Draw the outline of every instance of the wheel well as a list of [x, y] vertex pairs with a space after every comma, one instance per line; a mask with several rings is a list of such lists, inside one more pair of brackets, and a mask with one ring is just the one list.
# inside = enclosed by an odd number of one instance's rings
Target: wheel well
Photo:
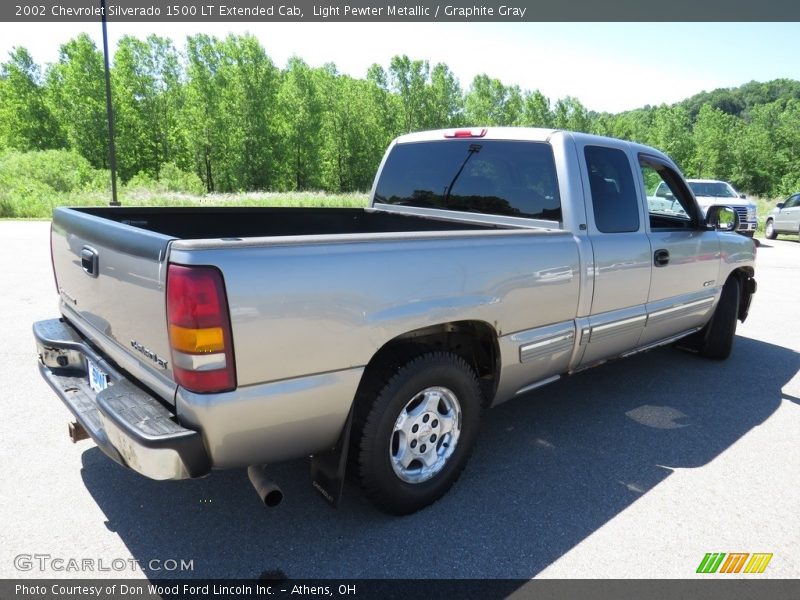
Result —
[[500, 354], [497, 333], [491, 325], [482, 321], [457, 321], [434, 325], [404, 333], [394, 338], [382, 346], [369, 362], [365, 370], [364, 379], [368, 378], [375, 370], [399, 367], [415, 356], [425, 352], [437, 350], [450, 352], [463, 358], [474, 370], [480, 383], [485, 405], [489, 405], [495, 394], [500, 368]]

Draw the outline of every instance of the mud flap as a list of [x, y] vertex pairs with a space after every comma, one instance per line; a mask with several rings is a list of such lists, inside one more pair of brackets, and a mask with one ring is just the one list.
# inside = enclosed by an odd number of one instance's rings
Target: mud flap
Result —
[[748, 315], [751, 302], [753, 296], [756, 292], [757, 286], [755, 279], [751, 277], [749, 277], [743, 281], [742, 297], [740, 302], [738, 318], [743, 323], [746, 319]]
[[343, 490], [353, 415], [352, 407], [341, 433], [334, 447], [327, 452], [311, 455], [311, 474], [312, 484], [319, 493], [336, 509], [339, 505]]

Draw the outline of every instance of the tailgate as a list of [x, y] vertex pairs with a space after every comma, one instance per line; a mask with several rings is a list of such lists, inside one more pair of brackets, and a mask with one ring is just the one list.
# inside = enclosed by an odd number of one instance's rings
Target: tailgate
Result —
[[173, 380], [166, 317], [165, 283], [167, 250], [172, 237], [94, 215], [88, 210], [58, 208], [54, 212], [51, 234], [53, 265], [55, 271], [62, 315], [115, 363], [171, 404], [174, 400], [175, 384]]

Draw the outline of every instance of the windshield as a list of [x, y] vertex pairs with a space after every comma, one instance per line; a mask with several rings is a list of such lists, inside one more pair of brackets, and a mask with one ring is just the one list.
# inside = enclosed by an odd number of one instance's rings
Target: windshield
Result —
[[376, 188], [375, 203], [379, 203], [432, 208], [557, 221], [561, 221], [561, 207], [552, 148], [546, 143], [511, 141], [488, 141], [476, 139], [449, 139], [440, 141], [399, 144], [394, 146], [385, 164]]
[[687, 182], [695, 196], [702, 196], [728, 198], [738, 198], [737, 194], [730, 185], [724, 182]]

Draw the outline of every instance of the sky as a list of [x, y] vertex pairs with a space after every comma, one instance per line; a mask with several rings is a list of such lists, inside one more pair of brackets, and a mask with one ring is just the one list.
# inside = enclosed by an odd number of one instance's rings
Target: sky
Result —
[[[800, 38], [800, 23], [377, 23], [108, 23], [111, 52], [120, 38], [127, 33], [143, 39], [151, 33], [170, 38], [182, 50], [186, 35], [205, 33], [224, 38], [225, 34], [250, 32], [258, 38], [274, 62], [281, 68], [293, 54], [315, 67], [333, 61], [340, 72], [363, 78], [373, 62], [387, 67], [392, 56], [400, 54], [449, 65], [465, 90], [476, 75], [484, 73], [509, 85], [518, 85], [524, 90], [539, 90], [552, 101], [573, 95], [591, 110], [617, 112], [652, 105], [674, 103], [702, 91], [779, 78], [800, 79], [800, 63], [796, 40]], [[82, 31], [89, 33], [101, 48], [101, 25], [97, 23], [44, 23], [0, 24], [0, 61], [15, 46], [25, 46], [40, 64], [57, 61], [59, 46]]]

